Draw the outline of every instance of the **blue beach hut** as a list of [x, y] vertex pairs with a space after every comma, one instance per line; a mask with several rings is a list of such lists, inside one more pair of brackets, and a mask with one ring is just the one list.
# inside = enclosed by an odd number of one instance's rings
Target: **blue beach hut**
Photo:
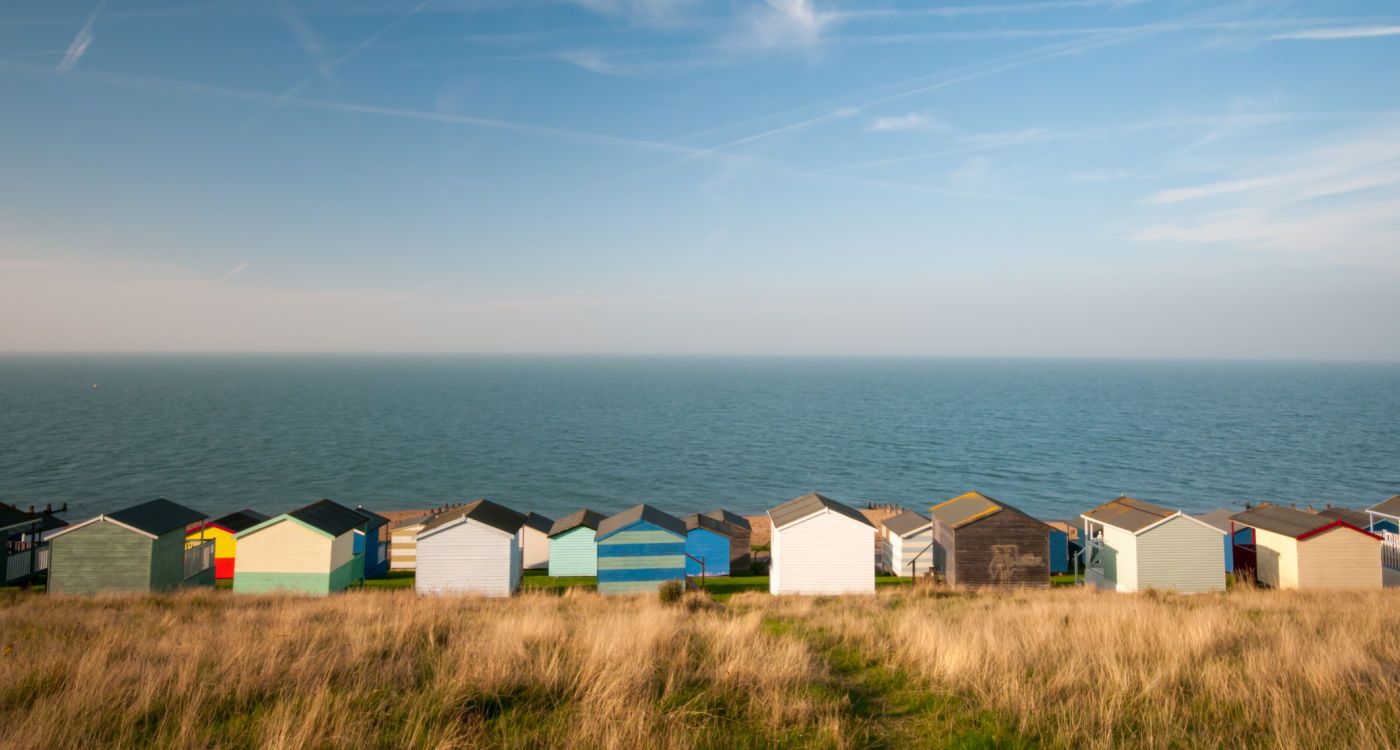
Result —
[[596, 533], [598, 576], [597, 590], [605, 595], [655, 591], [664, 581], [685, 581], [686, 525], [683, 521], [643, 503], [603, 520], [599, 525]]
[[355, 554], [364, 554], [364, 579], [381, 578], [387, 575], [389, 567], [389, 559], [387, 543], [382, 537], [382, 530], [388, 523], [388, 519], [360, 506], [354, 510], [367, 520], [366, 527], [356, 530], [353, 550]]
[[686, 555], [685, 572], [691, 576], [725, 576], [729, 576], [733, 540], [743, 532], [730, 524], [696, 512], [683, 518], [687, 530], [685, 548]]

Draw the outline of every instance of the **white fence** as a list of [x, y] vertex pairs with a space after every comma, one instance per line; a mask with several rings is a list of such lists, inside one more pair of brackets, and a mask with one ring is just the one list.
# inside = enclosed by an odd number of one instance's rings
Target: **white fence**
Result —
[[1392, 532], [1382, 532], [1383, 541], [1382, 544], [1382, 561], [1384, 566], [1393, 569], [1400, 570], [1400, 534]]
[[8, 583], [21, 580], [32, 572], [38, 572], [46, 570], [48, 566], [49, 547], [47, 543], [38, 545], [38, 549], [24, 549], [7, 553], [4, 582]]

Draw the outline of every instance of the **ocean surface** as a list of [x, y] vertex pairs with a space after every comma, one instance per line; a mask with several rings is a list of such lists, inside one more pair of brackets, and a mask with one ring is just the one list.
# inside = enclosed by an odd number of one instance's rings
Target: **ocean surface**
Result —
[[610, 512], [644, 501], [678, 513], [720, 507], [753, 513], [814, 489], [851, 505], [885, 501], [919, 509], [973, 488], [1045, 518], [1068, 517], [1124, 493], [1194, 511], [1258, 501], [1365, 506], [1400, 492], [1400, 369], [1398, 365], [998, 360], [322, 356], [0, 355], [0, 500], [23, 506], [68, 503], [75, 519], [162, 496], [216, 515], [244, 507], [279, 513], [323, 496], [376, 509], [415, 508], [482, 497], [554, 517], [583, 505]]

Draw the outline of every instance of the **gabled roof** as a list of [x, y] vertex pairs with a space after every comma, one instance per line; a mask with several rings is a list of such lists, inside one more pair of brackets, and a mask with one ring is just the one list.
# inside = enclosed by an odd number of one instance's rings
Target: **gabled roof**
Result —
[[362, 526], [367, 522], [366, 517], [355, 510], [328, 499], [323, 499], [284, 514], [305, 524], [335, 537]]
[[725, 509], [717, 509], [703, 514], [703, 515], [732, 524], [746, 531], [752, 531], [751, 522], [744, 516], [734, 513]]
[[1322, 515], [1313, 514], [1292, 508], [1275, 505], [1265, 505], [1234, 514], [1231, 518], [1236, 522], [1254, 528], [1302, 540], [1334, 527], [1345, 527], [1370, 536], [1375, 536], [1347, 522]]
[[644, 521], [681, 536], [686, 536], [686, 526], [681, 520], [650, 505], [640, 504], [605, 519], [597, 527], [596, 539], [600, 541], [610, 535], [640, 521]]
[[353, 509], [356, 512], [368, 520], [367, 530], [372, 530], [383, 526], [389, 523], [389, 520], [383, 516], [366, 509], [361, 506]]
[[419, 532], [420, 537], [437, 529], [460, 520], [471, 520], [510, 534], [516, 534], [525, 523], [525, 515], [486, 499], [480, 499], [465, 505], [433, 516]]
[[1371, 512], [1395, 518], [1400, 518], [1400, 495], [1397, 495], [1368, 508]]
[[146, 534], [158, 537], [175, 530], [182, 531], [191, 524], [205, 520], [207, 516], [203, 513], [175, 503], [163, 498], [159, 498], [108, 514], [103, 517]]
[[978, 492], [972, 491], [930, 507], [930, 514], [932, 518], [953, 529], [958, 529], [968, 524], [1003, 511], [1004, 505]]
[[704, 514], [693, 513], [681, 518], [688, 532], [698, 529], [705, 529], [731, 538], [743, 536], [750, 532], [737, 526]]
[[39, 514], [26, 512], [8, 504], [0, 503], [0, 530], [16, 527], [29, 527], [40, 522]]
[[781, 528], [814, 515], [828, 511], [842, 515], [874, 528], [873, 524], [859, 511], [817, 493], [813, 492], [783, 503], [769, 510], [768, 514], [774, 528]]
[[1224, 532], [1229, 533], [1231, 526], [1231, 511], [1221, 508], [1217, 508], [1205, 513], [1194, 515], [1193, 518]]
[[406, 527], [424, 524], [432, 517], [432, 514], [423, 514], [425, 515], [416, 516], [399, 520], [392, 525], [391, 531]]
[[231, 533], [237, 533], [267, 520], [268, 516], [257, 511], [246, 508], [226, 515], [209, 522], [209, 525], [223, 528]]
[[931, 526], [932, 520], [928, 517], [912, 510], [907, 510], [883, 521], [883, 525], [892, 533], [901, 537], [908, 536]]
[[596, 531], [599, 525], [605, 518], [601, 513], [585, 508], [569, 514], [554, 522], [547, 533], [551, 538], [580, 526], [592, 529]]
[[1122, 529], [1135, 534], [1147, 528], [1178, 514], [1178, 511], [1126, 496], [1122, 496], [1114, 500], [1099, 506], [1083, 514], [1084, 517], [1096, 522]]
[[554, 523], [552, 519], [535, 512], [531, 512], [526, 515], [525, 525], [534, 530], [548, 535]]
[[1319, 516], [1327, 517], [1333, 520], [1340, 520], [1362, 529], [1367, 529], [1370, 523], [1370, 519], [1365, 512], [1342, 507], [1331, 507], [1317, 512]]

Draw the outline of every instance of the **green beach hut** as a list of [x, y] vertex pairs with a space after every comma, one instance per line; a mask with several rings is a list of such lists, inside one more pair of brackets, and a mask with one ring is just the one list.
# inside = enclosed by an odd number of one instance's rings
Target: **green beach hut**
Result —
[[596, 529], [605, 518], [602, 514], [586, 508], [570, 514], [553, 523], [549, 531], [548, 562], [548, 574], [553, 577], [564, 576], [597, 576], [597, 548], [595, 540]]
[[662, 583], [669, 581], [684, 581], [686, 577], [686, 523], [649, 505], [638, 505], [602, 521], [597, 528], [598, 592], [605, 594], [620, 594], [656, 591]]
[[356, 530], [363, 534], [371, 521], [362, 513], [329, 500], [321, 500], [270, 519], [236, 534], [238, 554], [235, 561], [234, 591], [244, 593], [288, 592], [321, 595], [337, 592], [364, 580], [364, 555], [355, 551]]
[[183, 586], [214, 585], [214, 540], [186, 539], [186, 527], [206, 521], [205, 514], [162, 498], [95, 517], [66, 528], [50, 537], [48, 592], [56, 594], [87, 594], [105, 592], [155, 592], [170, 591]]

